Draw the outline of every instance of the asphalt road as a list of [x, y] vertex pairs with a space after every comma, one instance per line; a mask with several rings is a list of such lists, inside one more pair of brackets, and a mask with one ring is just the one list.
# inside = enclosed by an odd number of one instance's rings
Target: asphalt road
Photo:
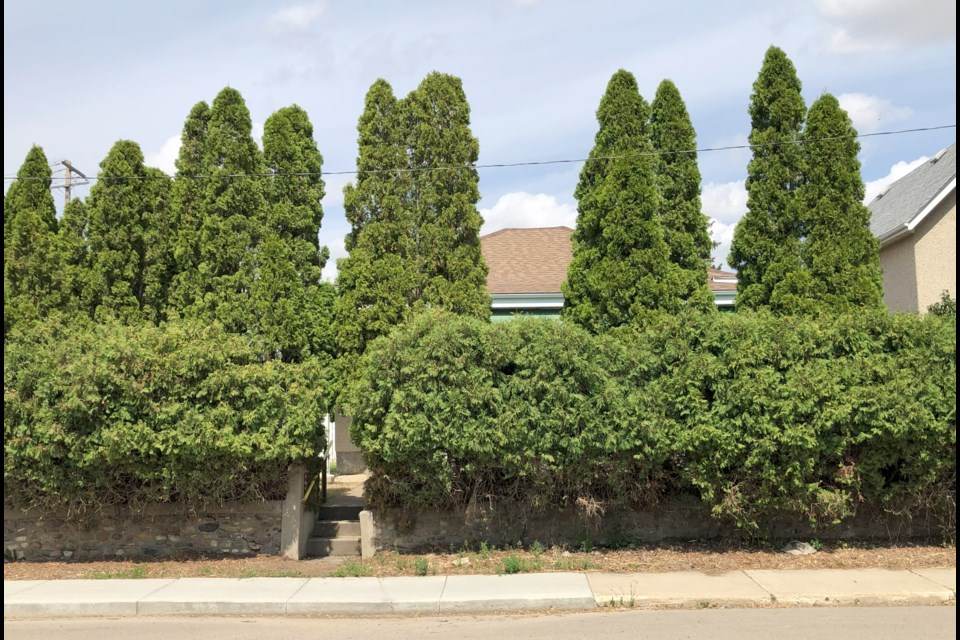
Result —
[[359, 639], [410, 640], [441, 638], [480, 640], [515, 638], [534, 640], [599, 640], [605, 638], [676, 640], [708, 639], [713, 640], [806, 640], [810, 639], [875, 640], [919, 640], [956, 638], [956, 606], [923, 607], [851, 608], [792, 608], [677, 611], [631, 611], [549, 615], [447, 616], [348, 619], [338, 618], [152, 618], [4, 621], [4, 639], [26, 640], [54, 638], [58, 640], [155, 640], [199, 638], [203, 640], [305, 640], [309, 638], [347, 640]]

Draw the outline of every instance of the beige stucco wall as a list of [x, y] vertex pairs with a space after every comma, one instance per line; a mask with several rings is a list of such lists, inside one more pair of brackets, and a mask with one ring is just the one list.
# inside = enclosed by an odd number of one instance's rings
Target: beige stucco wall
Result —
[[952, 192], [920, 225], [916, 248], [917, 288], [919, 310], [924, 311], [932, 304], [940, 299], [942, 291], [947, 290], [952, 298], [956, 296], [956, 191]]
[[898, 241], [881, 248], [880, 259], [884, 281], [884, 301], [892, 311], [924, 312], [930, 304], [938, 301], [943, 290], [947, 290], [956, 298], [956, 192], [954, 191], [916, 228], [914, 233]]

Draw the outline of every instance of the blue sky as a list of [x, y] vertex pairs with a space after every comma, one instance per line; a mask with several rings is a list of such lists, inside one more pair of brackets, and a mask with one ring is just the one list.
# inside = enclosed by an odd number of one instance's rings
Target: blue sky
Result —
[[[744, 144], [749, 130], [748, 101], [767, 46], [782, 47], [796, 64], [808, 104], [826, 90], [838, 96], [861, 133], [956, 124], [956, 6], [954, 0], [679, 1], [670, 3], [544, 0], [490, 0], [483, 2], [406, 2], [327, 0], [300, 2], [173, 0], [156, 3], [98, 1], [90, 2], [4, 2], [4, 176], [15, 174], [31, 144], [41, 144], [52, 162], [66, 158], [91, 175], [116, 139], [137, 140], [151, 164], [172, 172], [183, 121], [194, 102], [211, 99], [227, 84], [245, 96], [258, 136], [264, 120], [277, 108], [296, 102], [309, 112], [327, 172], [355, 168], [357, 122], [366, 90], [377, 77], [385, 77], [402, 97], [433, 69], [461, 76], [471, 106], [473, 132], [480, 140], [480, 163], [584, 158], [589, 152], [596, 129], [594, 113], [609, 77], [620, 67], [634, 73], [648, 101], [663, 78], [672, 78], [685, 98], [702, 148]], [[576, 211], [573, 195], [580, 164], [481, 170], [484, 232], [508, 226], [573, 225]], [[701, 153], [704, 211], [714, 219], [715, 262], [725, 261], [734, 226], [745, 209], [744, 180], [749, 151]], [[955, 127], [937, 131], [865, 138], [861, 155], [863, 176], [871, 193], [956, 139]], [[342, 210], [342, 188], [349, 176], [329, 177], [321, 241], [340, 257], [347, 225]]]

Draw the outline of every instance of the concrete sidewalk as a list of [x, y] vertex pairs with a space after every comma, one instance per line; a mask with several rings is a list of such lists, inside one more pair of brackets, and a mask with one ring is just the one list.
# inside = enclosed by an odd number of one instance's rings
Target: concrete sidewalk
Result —
[[600, 606], [689, 608], [770, 606], [774, 604], [855, 606], [936, 604], [955, 601], [955, 568], [894, 571], [877, 569], [855, 570], [749, 570], [710, 575], [694, 572], [649, 574], [551, 573], [498, 576], [450, 576], [375, 578], [258, 578], [236, 579], [208, 578], [111, 580], [4, 581], [4, 616], [11, 617], [159, 616], [164, 615], [266, 615], [446, 613], [551, 610], [582, 610]]

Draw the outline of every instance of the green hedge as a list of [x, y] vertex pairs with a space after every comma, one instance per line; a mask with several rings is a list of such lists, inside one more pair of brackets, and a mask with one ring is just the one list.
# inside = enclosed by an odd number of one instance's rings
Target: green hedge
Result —
[[753, 532], [784, 513], [805, 516], [815, 525], [836, 522], [853, 514], [861, 506], [940, 514], [953, 531], [956, 467], [956, 319], [874, 313], [816, 319], [747, 313], [667, 316], [645, 328], [595, 337], [563, 322], [527, 319], [492, 325], [439, 314], [424, 314], [368, 349], [344, 397], [354, 423], [352, 434], [372, 471], [367, 499], [378, 505], [417, 508], [458, 507], [475, 500], [506, 499], [535, 508], [577, 506], [588, 511], [606, 505], [644, 506], [678, 494], [696, 494], [715, 514]]
[[14, 337], [4, 349], [4, 502], [5, 506], [84, 509], [158, 501], [192, 505], [230, 500], [283, 498], [287, 464], [317, 455], [325, 446], [324, 416], [327, 367], [316, 361], [299, 364], [259, 361], [257, 350], [243, 336], [230, 335], [215, 326], [171, 323], [162, 327], [109, 325], [64, 327], [51, 322]]

